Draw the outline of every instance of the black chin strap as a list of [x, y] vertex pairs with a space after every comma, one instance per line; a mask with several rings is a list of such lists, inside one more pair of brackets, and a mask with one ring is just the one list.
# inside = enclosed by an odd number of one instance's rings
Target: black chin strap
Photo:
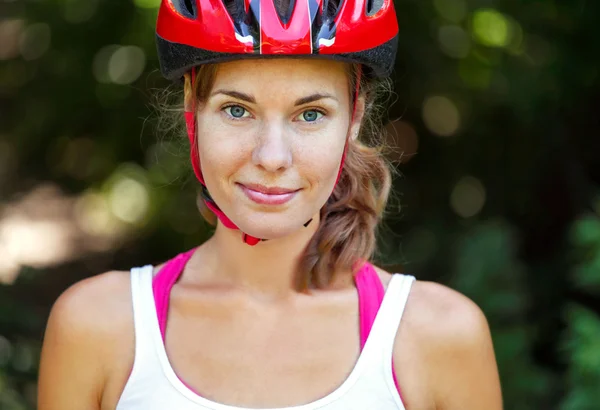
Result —
[[[312, 222], [313, 218], [310, 219], [310, 220], [303, 224], [304, 227], [308, 227], [308, 225]], [[268, 241], [268, 239], [261, 239], [261, 241]]]

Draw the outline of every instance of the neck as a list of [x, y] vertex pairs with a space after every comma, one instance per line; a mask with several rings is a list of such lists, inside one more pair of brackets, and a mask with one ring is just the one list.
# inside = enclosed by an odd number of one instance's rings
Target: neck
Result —
[[250, 246], [242, 241], [242, 231], [225, 228], [219, 221], [215, 234], [202, 247], [198, 257], [202, 259], [197, 266], [212, 278], [220, 282], [225, 282], [241, 290], [249, 292], [257, 297], [271, 300], [282, 299], [289, 297], [296, 292], [296, 285], [300, 271], [300, 264], [306, 248], [309, 242], [319, 227], [319, 215], [317, 214], [309, 225], [285, 237], [261, 242], [254, 246]]

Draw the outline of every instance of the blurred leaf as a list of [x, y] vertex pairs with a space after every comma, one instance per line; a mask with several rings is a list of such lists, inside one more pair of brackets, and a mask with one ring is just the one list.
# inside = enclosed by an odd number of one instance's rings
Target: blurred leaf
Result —
[[500, 315], [509, 316], [522, 314], [527, 304], [526, 297], [523, 287], [523, 278], [524, 268], [515, 256], [515, 249], [517, 245], [514, 230], [502, 221], [488, 221], [465, 233], [461, 241], [457, 244], [455, 274], [452, 286], [475, 300], [487, 314], [496, 317]]
[[569, 325], [568, 331], [563, 341], [563, 346], [569, 362], [568, 379], [568, 394], [560, 407], [564, 410], [592, 410], [597, 409], [597, 405], [600, 401], [600, 354], [599, 344], [600, 338], [600, 317], [589, 310], [577, 305], [570, 305], [567, 309], [567, 321]]
[[576, 287], [588, 292], [600, 294], [600, 218], [594, 215], [588, 215], [581, 218], [575, 222], [571, 230], [571, 241], [574, 247], [574, 252], [575, 264], [572, 271], [572, 278]]
[[595, 293], [600, 292], [600, 250], [594, 254], [591, 259], [580, 263], [579, 266], [575, 267], [573, 275], [575, 282], [575, 286], [590, 292]]
[[571, 239], [574, 245], [578, 247], [594, 247], [600, 250], [600, 218], [595, 215], [587, 215], [582, 217], [575, 222], [571, 230]]

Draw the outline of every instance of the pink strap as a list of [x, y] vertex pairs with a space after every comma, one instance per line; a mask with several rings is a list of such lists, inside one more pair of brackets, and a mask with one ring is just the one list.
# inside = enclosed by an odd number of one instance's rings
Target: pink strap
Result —
[[365, 263], [355, 276], [354, 280], [358, 291], [359, 303], [360, 336], [361, 350], [363, 349], [384, 296], [385, 290], [376, 272], [371, 264]]
[[[383, 300], [385, 294], [385, 290], [378, 275], [373, 266], [369, 263], [364, 263], [360, 270], [356, 273], [354, 279], [358, 294], [359, 302], [359, 325], [361, 352], [364, 347], [372, 328], [375, 318]], [[193, 249], [184, 253], [178, 255], [166, 263], [153, 280], [153, 293], [156, 306], [158, 320], [161, 334], [164, 342], [165, 337], [169, 303], [169, 297], [172, 288], [183, 271], [186, 264], [196, 249]], [[393, 378], [399, 394], [401, 394], [395, 370], [393, 368]], [[192, 391], [192, 388], [186, 384]]]
[[[357, 289], [359, 300], [360, 336], [361, 350], [363, 349], [372, 328], [376, 316], [382, 303], [385, 293], [384, 287], [378, 275], [373, 266], [369, 263], [365, 263], [360, 270], [356, 273], [354, 278]], [[397, 390], [402, 399], [402, 396], [395, 370], [392, 358], [392, 373], [394, 382]]]
[[165, 340], [166, 324], [167, 320], [170, 294], [172, 288], [182, 272], [186, 264], [196, 249], [193, 249], [189, 251], [178, 255], [167, 262], [153, 279], [153, 294], [155, 302], [161, 335]]

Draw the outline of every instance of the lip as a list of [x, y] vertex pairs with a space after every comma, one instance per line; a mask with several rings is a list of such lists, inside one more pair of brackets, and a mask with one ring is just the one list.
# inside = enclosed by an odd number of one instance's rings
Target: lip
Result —
[[268, 195], [278, 195], [291, 193], [296, 191], [299, 189], [291, 189], [279, 187], [268, 187], [258, 184], [239, 184], [251, 190], [262, 193]]
[[258, 184], [238, 184], [238, 185], [249, 199], [259, 204], [268, 205], [280, 205], [289, 201], [294, 197], [295, 197], [299, 189], [292, 189], [280, 187], [268, 187]]

